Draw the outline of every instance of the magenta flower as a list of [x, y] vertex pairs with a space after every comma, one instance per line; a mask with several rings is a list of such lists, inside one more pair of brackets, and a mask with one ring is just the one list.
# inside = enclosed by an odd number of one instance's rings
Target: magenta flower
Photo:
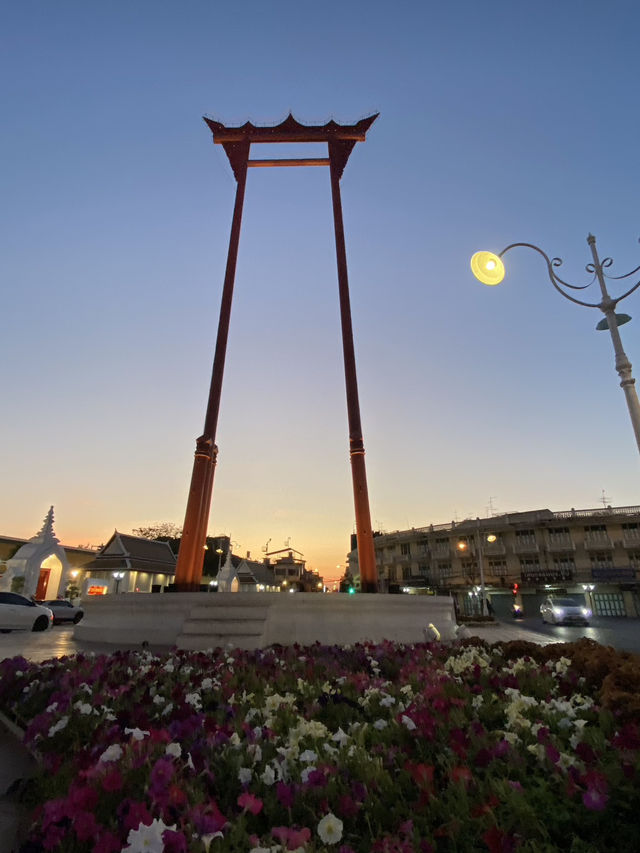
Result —
[[276, 788], [277, 797], [281, 805], [287, 808], [293, 806], [295, 799], [295, 787], [282, 782], [278, 782]]
[[94, 845], [92, 849], [93, 853], [120, 853], [123, 844], [117, 836], [110, 832], [106, 832], [95, 840]]
[[151, 770], [150, 777], [149, 791], [154, 796], [164, 793], [171, 782], [174, 774], [174, 765], [171, 759], [165, 757], [158, 759]]
[[101, 784], [104, 790], [111, 792], [121, 790], [123, 786], [123, 780], [122, 775], [118, 769], [114, 767], [105, 774], [102, 778]]
[[164, 853], [187, 853], [188, 849], [186, 837], [181, 831], [167, 830], [163, 831], [162, 838], [164, 845]]
[[79, 841], [86, 841], [97, 836], [99, 827], [93, 814], [89, 812], [80, 812], [74, 816], [73, 825], [76, 835]]

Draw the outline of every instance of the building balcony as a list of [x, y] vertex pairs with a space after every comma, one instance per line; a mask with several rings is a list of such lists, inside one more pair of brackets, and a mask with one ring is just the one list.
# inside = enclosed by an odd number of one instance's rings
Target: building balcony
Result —
[[488, 542], [483, 545], [483, 554], [488, 557], [495, 556], [501, 556], [506, 555], [506, 547], [503, 542], [495, 541], [497, 542], [490, 543]]
[[589, 531], [585, 533], [584, 546], [586, 549], [593, 550], [613, 549], [613, 542], [607, 534], [598, 532]]
[[530, 554], [539, 553], [540, 549], [536, 540], [533, 537], [529, 539], [522, 538], [520, 539], [516, 539], [514, 546], [514, 554]]
[[534, 570], [523, 570], [521, 573], [521, 581], [522, 585], [529, 585], [540, 586], [546, 584], [563, 582], [573, 582], [574, 578], [574, 571], [570, 569], [551, 569], [542, 568]]
[[576, 546], [569, 534], [548, 534], [547, 547], [550, 552], [557, 552], [576, 551]]
[[623, 535], [622, 544], [624, 548], [639, 549], [640, 551], [640, 530], [624, 530]]

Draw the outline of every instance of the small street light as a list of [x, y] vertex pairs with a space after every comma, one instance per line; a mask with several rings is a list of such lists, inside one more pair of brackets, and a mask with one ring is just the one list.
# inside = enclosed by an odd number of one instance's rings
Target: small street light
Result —
[[595, 614], [595, 610], [593, 602], [593, 596], [592, 594], [596, 587], [595, 584], [582, 584], [582, 587], [585, 592], [587, 598], [587, 602], [590, 609]]
[[[635, 386], [635, 380], [632, 375], [632, 365], [623, 349], [618, 328], [632, 319], [629, 315], [615, 312], [617, 305], [640, 286], [640, 280], [619, 297], [612, 298], [607, 291], [605, 278], [616, 280], [627, 279], [640, 271], [640, 265], [628, 273], [618, 276], [607, 275], [604, 271], [613, 265], [613, 259], [609, 257], [600, 260], [596, 247], [596, 238], [589, 233], [587, 240], [591, 250], [593, 262], [586, 265], [585, 269], [593, 278], [584, 285], [573, 285], [560, 278], [555, 271], [562, 263], [561, 258], [550, 259], [542, 249], [532, 243], [512, 243], [497, 255], [487, 251], [476, 252], [471, 259], [471, 269], [475, 277], [484, 284], [491, 286], [499, 285], [505, 275], [505, 268], [502, 259], [507, 252], [516, 247], [524, 247], [532, 249], [542, 256], [546, 262], [548, 276], [553, 287], [563, 296], [575, 304], [598, 309], [604, 314], [604, 318], [596, 325], [596, 330], [609, 330], [612, 340], [615, 357], [615, 367], [621, 380], [620, 384], [625, 394], [628, 409], [638, 448], [640, 451], [640, 403]], [[574, 290], [584, 290], [596, 281], [599, 285], [602, 299], [598, 302], [586, 302], [576, 298], [565, 291], [565, 287]]]
[[114, 572], [113, 576], [116, 582], [115, 594], [118, 594], [119, 586], [120, 582], [124, 579], [125, 575], [125, 571], [117, 571], [119, 572]]

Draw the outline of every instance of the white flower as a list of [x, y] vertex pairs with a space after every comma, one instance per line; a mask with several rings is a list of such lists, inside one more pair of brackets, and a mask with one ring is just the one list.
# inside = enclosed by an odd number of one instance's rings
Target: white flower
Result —
[[322, 818], [318, 824], [317, 831], [320, 838], [323, 843], [332, 845], [338, 843], [342, 837], [343, 823], [331, 813]]
[[166, 702], [166, 698], [159, 694], [157, 694], [153, 696], [153, 703], [156, 705], [161, 705], [165, 703]]
[[223, 833], [219, 831], [211, 834], [202, 835], [201, 839], [203, 843], [205, 853], [209, 853], [210, 846], [213, 839], [218, 837], [223, 838]]
[[337, 741], [340, 745], [344, 745], [349, 740], [349, 736], [343, 731], [341, 727], [339, 727], [338, 731], [332, 736], [332, 740]]
[[174, 707], [172, 702], [169, 702], [162, 711], [161, 714], [163, 716], [170, 714]]
[[193, 762], [192, 757], [190, 753], [187, 753], [187, 765], [190, 769], [195, 770], [195, 766]]
[[131, 734], [133, 740], [139, 741], [144, 739], [145, 736], [149, 736], [151, 732], [142, 730], [136, 727], [137, 728], [125, 728], [124, 731], [125, 734]]
[[56, 733], [64, 729], [67, 725], [69, 720], [69, 716], [64, 716], [56, 723], [50, 727], [48, 734], [49, 737], [53, 737]]
[[48, 713], [52, 713], [56, 710], [58, 706], [58, 702], [53, 702], [53, 703], [49, 705], [46, 709], [47, 714]]
[[242, 743], [241, 742], [240, 738], [237, 732], [233, 732], [229, 739], [229, 743], [234, 746], [238, 746]]
[[389, 707], [393, 705], [396, 701], [394, 697], [387, 694], [385, 694], [383, 699], [380, 700], [380, 705], [383, 707]]
[[409, 731], [415, 730], [416, 726], [412, 719], [406, 715], [402, 715], [401, 722], [406, 726]]
[[271, 786], [276, 782], [276, 777], [274, 769], [269, 765], [267, 765], [264, 770], [262, 774], [261, 778], [263, 782], [266, 786]]
[[185, 694], [185, 702], [189, 704], [196, 710], [200, 710], [201, 706], [201, 700], [200, 695], [196, 692]]
[[176, 742], [172, 742], [166, 746], [165, 753], [171, 757], [180, 758], [182, 754], [182, 749], [180, 744]]
[[104, 763], [118, 760], [122, 756], [123, 752], [122, 747], [118, 744], [112, 744], [100, 755], [99, 761]]
[[203, 679], [201, 683], [201, 688], [206, 690], [211, 688], [213, 684], [213, 682], [211, 678], [207, 677], [207, 678]]
[[238, 778], [241, 784], [247, 784], [251, 781], [252, 777], [252, 770], [249, 768], [241, 767], [238, 772]]
[[164, 849], [164, 842], [161, 834], [168, 829], [175, 831], [176, 825], [168, 826], [160, 819], [154, 819], [149, 827], [141, 822], [137, 830], [130, 830], [127, 838], [128, 846], [122, 849], [122, 853], [163, 853]]
[[308, 763], [314, 762], [318, 757], [316, 753], [312, 750], [308, 749], [301, 753], [298, 760]]
[[388, 722], [383, 719], [378, 719], [373, 723], [373, 727], [377, 730], [382, 730], [387, 727], [387, 723]]
[[74, 704], [74, 708], [78, 710], [82, 715], [88, 715], [92, 713], [92, 706], [88, 703], [83, 703], [79, 701]]
[[171, 673], [174, 672], [174, 666], [172, 662], [171, 661], [167, 661], [163, 667], [164, 671]]

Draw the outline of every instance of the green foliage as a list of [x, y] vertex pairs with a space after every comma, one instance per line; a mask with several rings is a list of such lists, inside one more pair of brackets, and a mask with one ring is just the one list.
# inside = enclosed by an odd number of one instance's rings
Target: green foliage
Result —
[[22, 593], [25, 585], [25, 580], [24, 576], [18, 576], [12, 578], [11, 583], [11, 592]]

